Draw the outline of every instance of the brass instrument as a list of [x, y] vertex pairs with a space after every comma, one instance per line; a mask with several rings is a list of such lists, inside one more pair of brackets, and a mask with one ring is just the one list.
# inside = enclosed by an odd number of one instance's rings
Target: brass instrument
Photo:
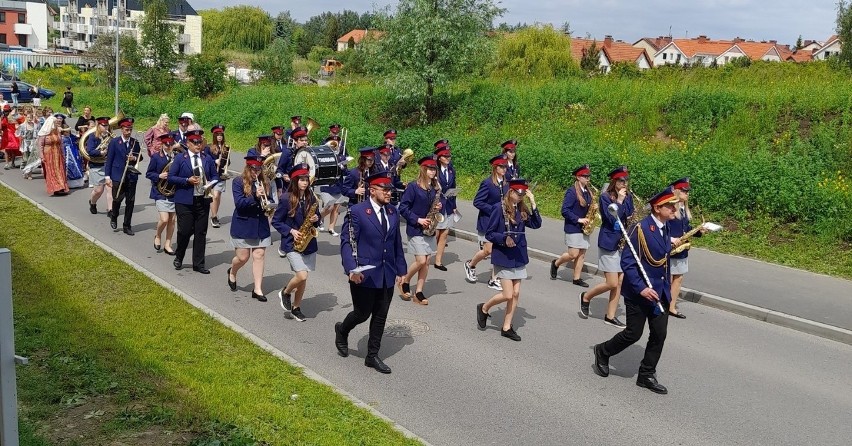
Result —
[[[304, 216], [304, 219], [299, 231], [301, 235], [301, 239], [297, 243], [294, 239], [294, 250], [298, 252], [303, 252], [307, 247], [310, 241], [318, 235], [318, 230], [310, 220], [311, 216], [315, 215], [318, 207], [318, 200], [316, 196], [313, 196], [313, 202]], [[304, 192], [307, 194], [313, 195], [308, 189]]]
[[[169, 183], [167, 178], [162, 180], [162, 178], [158, 180], [156, 187], [159, 193], [167, 197], [173, 197], [177, 188], [177, 184]], [[179, 143], [176, 143], [170, 147], [170, 156], [171, 158], [160, 173], [168, 173], [169, 170], [174, 160], [175, 153], [176, 154], [185, 152], [183, 148]]]
[[[624, 229], [628, 232], [642, 220], [650, 214], [650, 206], [644, 204], [644, 200], [642, 199], [631, 190], [630, 192], [634, 206], [634, 212], [628, 218]], [[627, 241], [623, 236], [619, 243], [618, 249], [622, 249]]]
[[308, 146], [313, 146], [311, 139], [310, 141], [310, 136], [313, 131], [315, 129], [320, 127], [320, 123], [313, 119], [314, 118], [307, 117], [306, 119], [307, 123], [305, 127], [306, 127], [308, 136], [309, 138]]
[[408, 149], [403, 150], [400, 160], [393, 166], [389, 169], [391, 174], [398, 177], [398, 172], [403, 169], [412, 161], [414, 157], [414, 153], [412, 149], [408, 148]]
[[369, 169], [360, 172], [360, 177], [355, 189], [364, 188], [364, 193], [360, 195], [356, 195], [356, 203], [360, 203], [364, 201], [368, 193], [366, 186], [365, 179], [368, 175]]
[[225, 145], [219, 149], [218, 166], [217, 168], [220, 179], [222, 181], [232, 178], [232, 171], [226, 168], [230, 163], [230, 159], [231, 149], [229, 145]]
[[599, 201], [598, 201], [600, 192], [590, 182], [587, 186], [591, 194], [591, 200], [585, 217], [589, 222], [583, 225], [583, 231], [584, 235], [589, 235], [593, 232], [601, 217], [598, 212], [599, 208]]
[[702, 224], [697, 226], [686, 233], [680, 237], [681, 243], [679, 246], [673, 248], [670, 252], [671, 256], [672, 255], [678, 254], [686, 250], [690, 249], [691, 245], [688, 241], [703, 228], [705, 222], [702, 217]]
[[254, 186], [257, 190], [261, 208], [263, 209], [265, 215], [269, 217], [273, 215], [275, 211], [275, 208], [270, 201], [266, 192], [265, 186], [263, 182], [256, 175], [254, 183]]
[[103, 138], [97, 149], [101, 152], [101, 156], [91, 157], [86, 150], [87, 139], [97, 132], [98, 128], [97, 124], [92, 128], [87, 130], [81, 137], [79, 141], [80, 155], [90, 163], [97, 164], [104, 164], [106, 160], [106, 154], [108, 145], [113, 136], [110, 132], [117, 127], [118, 122], [126, 117], [123, 112], [119, 110], [119, 113], [108, 121], [108, 136]]
[[445, 218], [438, 207], [440, 203], [441, 193], [440, 183], [436, 180], [436, 184], [434, 189], [435, 195], [429, 211], [425, 217], [429, 222], [429, 226], [422, 231], [424, 236], [433, 236], [436, 232], [438, 223], [442, 223]]
[[129, 156], [127, 159], [117, 191], [117, 195], [123, 198], [123, 193], [122, 187], [126, 179], [128, 171], [132, 174], [138, 175], [142, 173], [138, 169], [139, 164], [142, 158], [141, 153], [141, 149], [138, 143], [134, 138], [130, 140], [134, 142], [134, 146], [130, 150], [130, 155], [135, 153], [136, 159], [134, 166], [131, 166]]
[[274, 181], [277, 176], [277, 165], [282, 153], [279, 152], [266, 157], [263, 161], [262, 172], [264, 176], [269, 181]]

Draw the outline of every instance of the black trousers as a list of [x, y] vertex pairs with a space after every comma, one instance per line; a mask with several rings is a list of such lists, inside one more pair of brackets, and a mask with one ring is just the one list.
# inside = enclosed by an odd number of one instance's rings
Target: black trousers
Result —
[[662, 352], [667, 333], [668, 313], [654, 315], [654, 307], [648, 306], [641, 306], [625, 300], [626, 310], [626, 328], [602, 345], [604, 355], [608, 357], [616, 355], [631, 345], [639, 341], [643, 333], [644, 326], [647, 319], [650, 332], [644, 356], [638, 372], [639, 377], [651, 376], [656, 373], [656, 367]]
[[125, 182], [120, 186], [124, 190], [123, 197], [119, 195], [119, 183], [115, 181], [112, 182], [112, 189], [113, 201], [112, 206], [113, 218], [117, 220], [122, 200], [122, 197], [125, 205], [125, 210], [123, 223], [123, 227], [130, 227], [131, 225], [132, 215], [135, 203], [137, 181], [130, 182], [125, 179]]
[[193, 237], [193, 250], [192, 261], [193, 267], [199, 268], [205, 266], [206, 237], [208, 226], [208, 220], [211, 200], [200, 196], [195, 196], [192, 205], [179, 204], [175, 204], [177, 223], [177, 245], [175, 253], [176, 259], [182, 262], [189, 244], [190, 237]]
[[346, 317], [342, 323], [341, 330], [343, 335], [347, 336], [354, 327], [364, 322], [372, 316], [370, 323], [367, 358], [377, 357], [381, 346], [381, 341], [393, 293], [394, 288], [366, 288], [350, 281], [349, 285], [353, 303], [353, 310]]

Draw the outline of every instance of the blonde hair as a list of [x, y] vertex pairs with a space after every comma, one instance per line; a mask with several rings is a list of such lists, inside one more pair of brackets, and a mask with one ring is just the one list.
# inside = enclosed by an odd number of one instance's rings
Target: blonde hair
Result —
[[164, 113], [162, 114], [161, 114], [157, 121], [155, 125], [155, 127], [168, 129], [167, 121], [170, 120], [168, 114]]

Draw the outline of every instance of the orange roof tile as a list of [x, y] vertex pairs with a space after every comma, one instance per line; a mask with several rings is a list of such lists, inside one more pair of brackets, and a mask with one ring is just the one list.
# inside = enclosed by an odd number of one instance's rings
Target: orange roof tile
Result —
[[380, 37], [383, 33], [379, 31], [371, 30], [358, 29], [354, 29], [340, 37], [337, 41], [341, 43], [347, 43], [351, 37], [356, 45], [357, 44], [361, 43], [365, 37], [369, 33], [376, 37]]
[[800, 62], [807, 62], [812, 61], [813, 58], [812, 51], [801, 51], [792, 53], [785, 55], [784, 59], [785, 61]]
[[733, 46], [734, 42], [727, 40], [673, 39], [672, 43], [688, 58], [692, 58], [698, 55], [702, 55], [719, 56]]
[[758, 42], [744, 41], [742, 42], [738, 42], [734, 44], [748, 57], [752, 60], [759, 60], [774, 48], [778, 51], [780, 57], [781, 53], [777, 44], [766, 42]]
[[635, 47], [625, 42], [608, 40], [598, 41], [590, 39], [571, 38], [571, 50], [572, 56], [575, 60], [579, 61], [582, 57], [583, 50], [589, 48], [595, 42], [596, 47], [604, 52], [611, 65], [616, 62], [626, 62], [635, 63], [644, 53], [650, 66], [654, 64], [650, 57], [644, 49]]

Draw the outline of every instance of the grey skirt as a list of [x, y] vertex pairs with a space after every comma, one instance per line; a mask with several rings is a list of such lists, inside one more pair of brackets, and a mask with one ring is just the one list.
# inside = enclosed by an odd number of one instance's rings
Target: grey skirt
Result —
[[287, 253], [286, 257], [291, 265], [291, 269], [293, 272], [308, 271], [314, 271], [316, 267], [316, 253], [309, 254], [305, 255], [295, 251], [292, 251]]
[[670, 258], [669, 261], [670, 273], [673, 275], [682, 275], [688, 272], [688, 258]]
[[158, 212], [176, 213], [175, 206], [174, 202], [167, 200], [160, 199], [155, 201], [155, 205]]
[[272, 245], [271, 236], [264, 239], [247, 239], [231, 238], [231, 244], [233, 248], [238, 249], [264, 248]]
[[507, 279], [518, 280], [527, 278], [527, 274], [526, 267], [524, 266], [513, 268], [508, 268], [494, 265], [495, 277], [499, 279]]
[[478, 241], [481, 243], [490, 243], [492, 242], [488, 241], [484, 233], [479, 233], [479, 232], [477, 233]]
[[425, 256], [435, 254], [437, 250], [436, 243], [436, 237], [434, 236], [429, 237], [423, 236], [410, 236], [408, 242], [408, 253], [417, 256]]
[[215, 184], [212, 188], [213, 191], [217, 191], [221, 193], [225, 192], [226, 191], [226, 187], [227, 181], [223, 180], [221, 180]]
[[565, 233], [565, 243], [568, 248], [581, 249], [588, 249], [590, 245], [589, 236], [582, 233]]
[[621, 273], [622, 271], [620, 264], [621, 252], [617, 250], [613, 251], [610, 251], [599, 248], [598, 270], [604, 272], [617, 273]]
[[323, 204], [323, 209], [327, 208], [335, 204], [340, 204], [344, 201], [348, 201], [348, 198], [343, 196], [342, 194], [331, 194], [327, 192], [320, 192], [319, 195], [320, 200]]
[[452, 214], [449, 216], [443, 213], [441, 214], [444, 218], [443, 221], [437, 224], [436, 229], [439, 230], [444, 230], [449, 229], [453, 227], [453, 221]]
[[105, 184], [105, 174], [103, 165], [98, 167], [90, 166], [89, 169], [89, 186], [100, 185]]

